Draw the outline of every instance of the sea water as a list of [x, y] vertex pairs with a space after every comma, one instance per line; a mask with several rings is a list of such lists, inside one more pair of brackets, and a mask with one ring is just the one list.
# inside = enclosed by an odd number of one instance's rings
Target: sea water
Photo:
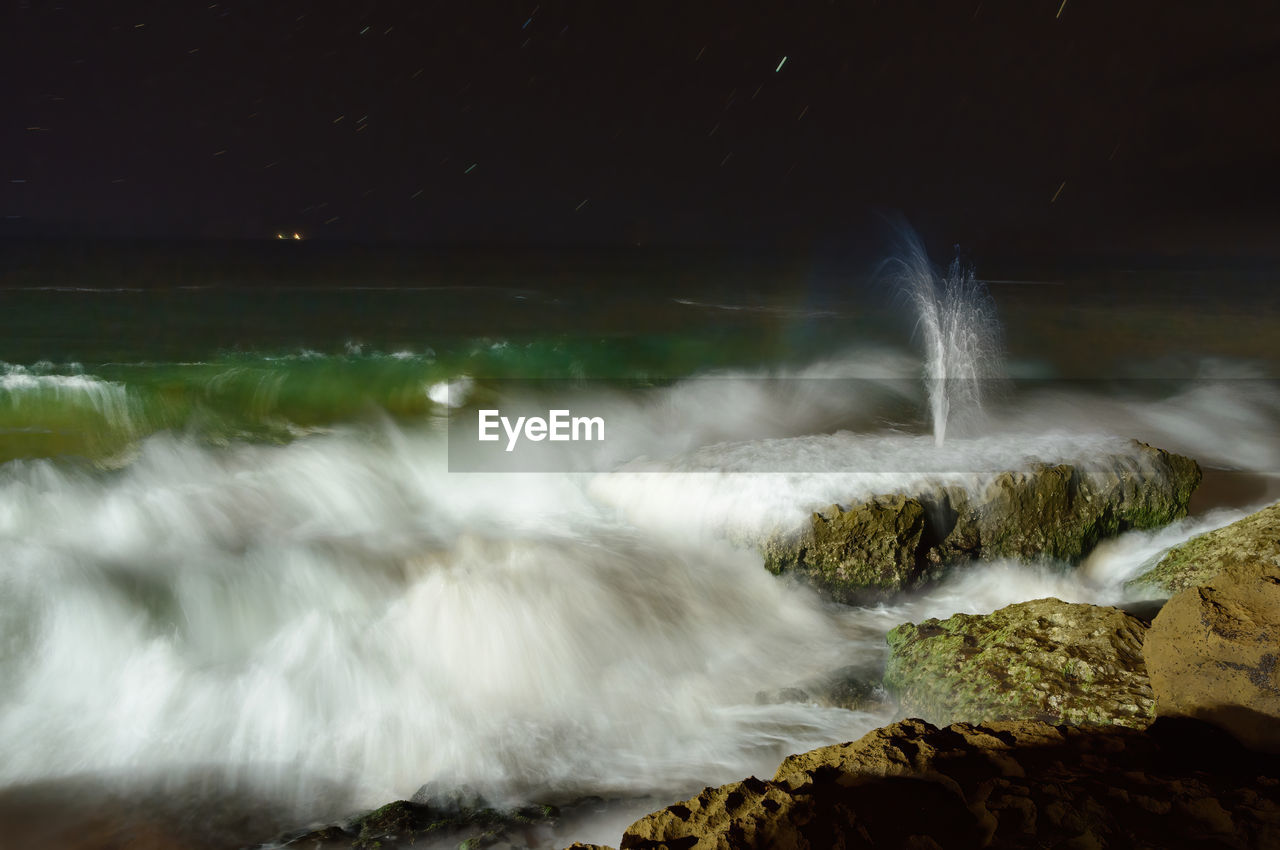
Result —
[[[130, 281], [46, 262], [53, 280], [11, 275], [0, 310], [0, 817], [12, 834], [76, 847], [112, 846], [125, 834], [210, 847], [242, 846], [413, 795], [420, 787], [463, 789], [496, 805], [604, 798], [556, 839], [615, 842], [625, 824], [664, 802], [750, 774], [768, 777], [786, 754], [857, 737], [892, 718], [892, 710], [867, 712], [757, 699], [853, 664], [873, 672], [885, 659], [884, 633], [898, 623], [1045, 597], [1123, 605], [1133, 598], [1123, 585], [1172, 545], [1278, 497], [1277, 306], [1255, 277], [1179, 276], [995, 282], [939, 273], [916, 255], [913, 270], [931, 286], [904, 302], [891, 279], [835, 281], [791, 267], [726, 271], [677, 263], [647, 284], [629, 259], [490, 264], [480, 273], [464, 262], [419, 273], [408, 260], [371, 281], [350, 267], [323, 281], [308, 263], [274, 259], [273, 276]], [[1209, 492], [1186, 521], [1106, 542], [1082, 566], [1004, 561], [975, 565], [909, 600], [858, 609], [833, 605], [764, 571], [751, 536], [797, 524], [814, 508], [941, 479], [980, 483], [974, 471], [1021, 468], [1034, 461], [1088, 463], [1129, 449], [1132, 438], [1191, 455], [1209, 470]], [[503, 380], [571, 377], [609, 413], [608, 452], [564, 471], [512, 474], [451, 472], [447, 425], [473, 394], [502, 394]], [[998, 396], [979, 399], [960, 383], [995, 365], [1011, 380]], [[990, 339], [997, 310], [1007, 338], [999, 365]]]

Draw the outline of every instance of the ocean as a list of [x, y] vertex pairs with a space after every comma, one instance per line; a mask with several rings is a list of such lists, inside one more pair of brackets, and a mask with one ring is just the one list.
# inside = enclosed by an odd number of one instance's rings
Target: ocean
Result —
[[[284, 242], [246, 245], [7, 245], [0, 300], [0, 833], [28, 846], [243, 848], [415, 794], [566, 806], [560, 830], [537, 841], [614, 843], [632, 819], [711, 784], [771, 774], [785, 755], [854, 738], [892, 719], [891, 709], [860, 711], [759, 698], [849, 666], [875, 673], [886, 657], [883, 634], [898, 623], [1048, 596], [1114, 605], [1136, 601], [1124, 584], [1175, 544], [1280, 498], [1280, 270], [1220, 265], [978, 263], [970, 287], [947, 301], [945, 270], [927, 281], [953, 317], [931, 318], [904, 278], [924, 275], [921, 256], [848, 264], [799, 252], [415, 250]], [[995, 562], [973, 565], [913, 597], [867, 607], [838, 606], [766, 572], [750, 540], [801, 521], [812, 509], [937, 478], [1122, 452], [1133, 438], [1196, 458], [1207, 474], [1187, 520], [1105, 542], [1082, 564]], [[603, 412], [604, 441], [566, 446], [545, 471], [470, 471], [451, 423], [511, 400], [517, 386], [551, 410], [570, 386], [574, 404]], [[942, 414], [930, 387], [976, 379]]]

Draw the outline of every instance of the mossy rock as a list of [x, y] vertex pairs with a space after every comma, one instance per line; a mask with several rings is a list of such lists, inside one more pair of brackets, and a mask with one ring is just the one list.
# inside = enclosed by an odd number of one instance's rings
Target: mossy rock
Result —
[[976, 497], [952, 487], [943, 493], [942, 509], [955, 519], [937, 549], [937, 558], [948, 563], [964, 557], [989, 559], [1003, 556], [1028, 560], [1047, 557], [1074, 563], [1089, 553], [1101, 540], [1131, 529], [1155, 528], [1185, 516], [1192, 493], [1201, 480], [1201, 472], [1194, 460], [1135, 442], [1133, 455], [1117, 456], [1089, 466], [1039, 464], [1027, 471], [1001, 473]]
[[797, 577], [833, 600], [853, 604], [887, 598], [934, 581], [955, 565], [992, 558], [1056, 559], [1076, 564], [1103, 539], [1128, 530], [1158, 527], [1186, 515], [1189, 500], [1202, 475], [1195, 461], [1135, 441], [1132, 453], [1097, 459], [1086, 466], [1036, 464], [1026, 470], [1001, 473], [974, 492], [956, 486], [910, 494], [890, 494], [816, 511], [801, 529], [770, 537], [761, 546], [768, 570]]
[[1050, 598], [1011, 605], [988, 615], [958, 614], [946, 620], [929, 619], [919, 624], [902, 624], [886, 636], [892, 652], [884, 676], [885, 689], [900, 700], [900, 713], [935, 723], [1030, 719], [1069, 724], [1115, 724], [1143, 728], [1154, 719], [1154, 699], [1142, 655], [1142, 643], [1147, 624], [1116, 608], [1069, 603]]
[[925, 530], [925, 508], [919, 499], [890, 494], [846, 507], [835, 505], [813, 514], [808, 528], [789, 539], [776, 538], [765, 544], [766, 565], [774, 574], [793, 573], [836, 601], [857, 603], [869, 590], [887, 593], [916, 588], [928, 579], [928, 565], [920, 560], [921, 544]]
[[1280, 565], [1280, 501], [1232, 524], [1199, 536], [1169, 550], [1154, 568], [1129, 582], [1129, 586], [1151, 588], [1171, 596], [1187, 588], [1204, 585], [1215, 576], [1229, 570], [1257, 563]]

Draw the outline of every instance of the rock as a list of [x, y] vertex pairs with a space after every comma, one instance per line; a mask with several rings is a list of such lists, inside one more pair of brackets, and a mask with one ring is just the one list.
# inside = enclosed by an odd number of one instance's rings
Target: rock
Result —
[[1217, 725], [1251, 747], [1280, 754], [1280, 673], [1277, 669], [1277, 657], [1280, 653], [1280, 565], [1265, 556], [1250, 562], [1245, 554], [1235, 549], [1222, 557], [1228, 568], [1200, 587], [1190, 587], [1174, 595], [1155, 618], [1143, 649], [1153, 688], [1158, 716], [1197, 718]]
[[878, 677], [870, 675], [861, 668], [850, 666], [836, 670], [809, 686], [815, 702], [824, 706], [842, 708], [849, 710], [876, 711], [885, 708], [890, 700]]
[[980, 499], [948, 491], [957, 523], [937, 548], [944, 563], [959, 557], [985, 558], [1006, 557], [1033, 559], [1046, 556], [1075, 563], [1095, 547], [1100, 540], [1126, 530], [1158, 527], [1186, 515], [1188, 503], [1202, 476], [1199, 466], [1191, 459], [1135, 442], [1135, 457], [1113, 457], [1097, 468], [1039, 465], [1029, 472], [1006, 472], [996, 477]]
[[844, 602], [851, 602], [868, 591], [895, 592], [919, 587], [929, 576], [929, 571], [921, 560], [921, 544], [925, 528], [925, 508], [919, 499], [890, 495], [852, 505], [847, 509], [837, 505], [813, 514], [810, 527], [795, 541], [776, 539], [766, 544], [766, 566], [776, 574], [791, 573], [799, 576], [829, 597]]
[[977, 495], [959, 487], [944, 487], [911, 494], [891, 494], [815, 512], [803, 528], [772, 536], [761, 545], [767, 568], [776, 574], [794, 575], [838, 602], [856, 603], [881, 599], [922, 586], [942, 575], [947, 568], [966, 561], [1002, 557], [1026, 559], [1053, 558], [1076, 563], [1104, 538], [1129, 529], [1156, 527], [1186, 515], [1189, 500], [1202, 475], [1195, 461], [1135, 442], [1134, 455], [1108, 457], [1088, 466], [1038, 464], [1024, 472], [1006, 472], [994, 477]]
[[553, 826], [560, 813], [554, 806], [531, 806], [515, 810], [501, 811], [489, 808], [442, 808], [419, 802], [401, 800], [391, 803], [340, 826], [330, 826], [285, 841], [283, 846], [300, 850], [333, 850], [351, 848], [358, 850], [389, 850], [404, 847], [425, 847], [440, 843], [471, 850], [482, 848], [500, 848], [504, 843], [525, 844], [524, 839], [509, 842], [513, 832], [521, 832], [530, 828]]
[[822, 748], [784, 760], [772, 782], [751, 778], [712, 789], [636, 821], [621, 838], [621, 850], [712, 850], [853, 848], [1052, 847], [1105, 847], [1158, 848], [1197, 846], [1253, 847], [1280, 846], [1280, 763], [1243, 750], [1211, 727], [1192, 722], [1144, 731], [1122, 728], [1056, 727], [1033, 721], [993, 723], [985, 726], [962, 724], [940, 729], [918, 720], [907, 720], [872, 732], [856, 742]]
[[787, 687], [769, 691], [758, 691], [755, 696], [755, 704], [764, 705], [788, 703], [809, 703], [815, 701], [811, 695], [804, 689], [796, 687]]
[[330, 825], [286, 841], [283, 846], [297, 850], [324, 850], [324, 848], [350, 847], [356, 837], [341, 827]]
[[929, 619], [917, 625], [903, 623], [887, 635], [891, 651], [884, 678], [886, 690], [899, 699], [901, 714], [937, 722], [1036, 719], [1054, 723], [1147, 726], [1154, 717], [1154, 699], [1141, 652], [1146, 623], [1116, 608], [1068, 603], [1049, 598], [1011, 605], [988, 615], [958, 614], [946, 620]]
[[881, 684], [879, 674], [857, 666], [846, 666], [802, 685], [756, 693], [756, 704], [797, 703], [815, 703], [822, 706], [861, 711], [878, 711], [886, 709], [889, 705], [888, 696]]
[[1230, 525], [1199, 536], [1171, 549], [1154, 568], [1130, 582], [1130, 586], [1146, 586], [1157, 588], [1170, 595], [1189, 587], [1202, 585], [1229, 568], [1261, 562], [1280, 566], [1280, 501]]

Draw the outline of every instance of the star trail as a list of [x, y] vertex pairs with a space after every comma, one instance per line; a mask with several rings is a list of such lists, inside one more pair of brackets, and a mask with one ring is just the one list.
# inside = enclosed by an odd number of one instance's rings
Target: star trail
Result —
[[1141, 2], [1088, 7], [1056, 2], [950, 4], [839, 2], [748, 8], [740, 4], [292, 3], [26, 3], [11, 4], [0, 18], [7, 70], [0, 144], [0, 233], [267, 239], [297, 230], [309, 239], [568, 244], [832, 240], [882, 211], [904, 215], [926, 231], [973, 244], [1001, 241], [1047, 250], [1104, 249], [1116, 242], [1163, 251], [1227, 226], [1246, 239], [1275, 225], [1280, 181], [1267, 126], [1280, 76], [1276, 16], [1263, 4], [1234, 4], [1228, 9]]

